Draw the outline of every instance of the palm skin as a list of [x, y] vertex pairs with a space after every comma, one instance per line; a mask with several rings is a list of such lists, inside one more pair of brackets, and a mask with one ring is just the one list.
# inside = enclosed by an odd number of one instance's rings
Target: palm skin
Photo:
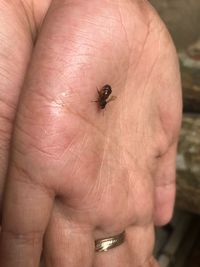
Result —
[[[31, 31], [36, 38], [34, 49], [31, 43], [27, 41], [24, 57], [23, 68], [13, 82], [18, 84], [19, 103], [15, 94], [12, 100], [19, 107], [9, 112], [10, 118], [16, 117], [16, 121], [10, 127], [13, 131], [10, 159], [8, 163], [3, 162], [2, 166], [8, 165], [8, 175], [2, 175], [1, 181], [6, 180], [2, 211], [3, 216], [0, 249], [0, 263], [6, 267], [38, 267], [42, 246], [46, 267], [82, 266], [149, 267], [158, 265], [151, 256], [154, 240], [154, 224], [164, 224], [170, 219], [173, 207], [175, 185], [175, 158], [177, 141], [181, 117], [181, 95], [179, 73], [175, 50], [166, 29], [153, 10], [146, 1], [61, 1], [54, 0], [52, 3], [44, 2], [42, 7], [34, 2], [35, 28], [29, 27], [29, 40]], [[123, 245], [104, 253], [94, 253], [94, 240], [114, 235], [124, 230], [126, 228], [126, 240]], [[96, 87], [101, 88], [106, 84], [112, 85], [113, 94], [117, 97], [114, 102], [109, 102], [104, 110], [100, 110], [94, 100], [98, 98]], [[27, 10], [26, 16], [30, 17], [30, 26], [32, 17]], [[24, 86], [20, 92], [22, 80], [25, 79]], [[23, 2], [25, 9], [29, 2]], [[27, 67], [29, 57], [31, 64]]]

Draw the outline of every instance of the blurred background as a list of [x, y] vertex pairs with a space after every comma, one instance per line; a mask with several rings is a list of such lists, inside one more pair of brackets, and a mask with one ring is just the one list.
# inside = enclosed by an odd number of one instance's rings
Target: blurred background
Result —
[[174, 41], [179, 59], [181, 71], [183, 92], [184, 111], [182, 127], [178, 149], [177, 162], [177, 189], [176, 206], [173, 219], [170, 224], [162, 228], [156, 229], [156, 239], [155, 254], [161, 266], [162, 267], [200, 267], [200, 0], [149, 0], [164, 21]]

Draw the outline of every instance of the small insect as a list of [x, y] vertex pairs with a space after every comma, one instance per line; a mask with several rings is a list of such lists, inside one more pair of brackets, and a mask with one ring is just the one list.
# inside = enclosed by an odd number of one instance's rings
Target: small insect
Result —
[[116, 99], [116, 96], [112, 96], [109, 99], [110, 94], [111, 96], [112, 91], [112, 89], [110, 85], [106, 84], [107, 85], [104, 85], [100, 91], [97, 88], [98, 95], [98, 99], [95, 101], [93, 102], [97, 102], [100, 108], [100, 109], [104, 109], [108, 102], [112, 101]]

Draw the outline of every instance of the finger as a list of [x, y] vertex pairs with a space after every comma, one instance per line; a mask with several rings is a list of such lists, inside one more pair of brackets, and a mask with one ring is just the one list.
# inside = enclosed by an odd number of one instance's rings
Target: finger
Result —
[[152, 254], [153, 247], [154, 241], [154, 228], [152, 224], [148, 224], [147, 226], [136, 226], [136, 225], [126, 228], [126, 234], [124, 243], [119, 246], [109, 250], [106, 252], [96, 252], [95, 256], [94, 267], [98, 267], [103, 266], [105, 267], [110, 266], [121, 267], [146, 266], [145, 262], [149, 260]]
[[0, 75], [0, 138], [0, 205], [1, 207], [1, 202], [4, 183], [5, 176], [7, 171], [8, 157], [11, 136], [13, 121], [20, 92], [24, 78], [26, 70], [32, 49], [32, 42], [30, 33], [29, 29], [22, 24], [21, 21], [24, 17], [25, 14], [22, 11], [19, 18], [19, 12], [16, 12], [15, 7], [10, 4], [6, 4], [6, 1], [1, 1], [0, 4]]
[[42, 186], [35, 183], [31, 180], [32, 174], [26, 171], [26, 166], [24, 166], [22, 160], [21, 165], [14, 163], [13, 162], [10, 170], [5, 195], [4, 202], [3, 215], [2, 230], [0, 236], [0, 266], [9, 267], [34, 267], [38, 266], [42, 249], [42, 245], [43, 235], [49, 219], [52, 205], [52, 194]]
[[1, 207], [1, 203], [2, 195], [6, 173], [7, 172], [10, 142], [13, 126], [13, 122], [15, 115], [19, 97], [28, 65], [31, 57], [34, 40], [38, 28], [41, 24], [50, 3], [50, 0], [45, 0], [34, 4], [34, 10], [28, 5], [28, 1], [0, 1], [0, 80], [0, 137], [1, 135], [0, 142], [0, 209]]
[[44, 249], [45, 267], [60, 267], [71, 266], [75, 267], [84, 266], [92, 266], [94, 255], [94, 240], [92, 235], [92, 231], [90, 227], [85, 225], [78, 225], [69, 219], [71, 217], [66, 216], [60, 211], [58, 206], [54, 208], [50, 222], [46, 234]]
[[176, 188], [175, 184], [176, 176], [176, 156], [177, 144], [173, 144], [165, 155], [162, 156], [159, 160], [158, 168], [155, 177], [155, 203], [154, 220], [156, 225], [161, 225], [165, 224], [171, 219], [173, 211], [175, 198], [175, 194]]

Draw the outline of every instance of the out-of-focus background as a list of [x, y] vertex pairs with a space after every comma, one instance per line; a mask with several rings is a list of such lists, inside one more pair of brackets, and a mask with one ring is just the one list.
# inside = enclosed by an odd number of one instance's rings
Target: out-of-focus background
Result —
[[182, 128], [180, 136], [177, 159], [177, 192], [175, 213], [171, 223], [164, 227], [156, 230], [157, 234], [155, 253], [161, 267], [200, 267], [200, 0], [149, 0], [164, 21], [171, 34], [175, 44], [180, 62], [182, 80], [183, 94], [184, 110]]

